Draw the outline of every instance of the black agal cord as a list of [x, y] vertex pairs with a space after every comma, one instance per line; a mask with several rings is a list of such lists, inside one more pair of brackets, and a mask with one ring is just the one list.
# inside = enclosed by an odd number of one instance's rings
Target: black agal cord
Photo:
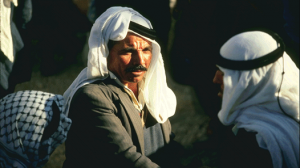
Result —
[[[263, 31], [270, 35], [276, 40], [278, 44], [278, 48], [274, 51], [266, 55], [259, 58], [253, 60], [241, 61], [229, 60], [220, 55], [217, 60], [217, 65], [227, 69], [243, 71], [247, 70], [251, 70], [259, 68], [270, 64], [275, 62], [281, 57], [283, 57], [285, 50], [285, 45], [281, 37], [277, 34], [273, 32], [269, 31]], [[299, 121], [298, 121], [291, 116], [286, 113], [282, 107], [280, 101], [279, 96], [283, 82], [284, 78], [285, 71], [284, 70], [284, 58], [283, 61], [283, 67], [282, 78], [280, 86], [278, 92], [277, 100], [280, 108], [283, 113], [289, 117], [294, 120], [299, 124]]]
[[271, 33], [273, 34], [267, 33], [269, 34], [278, 42], [279, 46], [276, 50], [266, 55], [256, 59], [252, 60], [243, 61], [239, 61], [231, 60], [227, 59], [220, 55], [217, 59], [217, 65], [218, 65], [224, 68], [234, 70], [250, 70], [259, 68], [270, 64], [273, 63], [283, 56], [285, 49], [285, 45], [283, 41], [276, 33]]
[[156, 31], [152, 29], [149, 29], [141, 25], [134, 22], [130, 22], [129, 29], [141, 35], [149, 38], [153, 40], [157, 39], [156, 38]]

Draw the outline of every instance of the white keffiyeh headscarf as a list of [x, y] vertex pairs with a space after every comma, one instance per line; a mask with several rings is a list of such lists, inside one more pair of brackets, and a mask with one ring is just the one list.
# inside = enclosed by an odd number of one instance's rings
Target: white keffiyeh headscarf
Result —
[[92, 28], [89, 40], [89, 49], [88, 66], [83, 70], [64, 94], [64, 97], [66, 101], [65, 108], [67, 115], [68, 113], [71, 100], [76, 91], [81, 87], [99, 80], [104, 80], [109, 76], [109, 72], [107, 64], [107, 58], [109, 54], [108, 44], [109, 40], [118, 41], [124, 40], [128, 32], [132, 32], [152, 42], [153, 50], [151, 63], [144, 77], [144, 87], [141, 91], [144, 96], [145, 102], [149, 111], [156, 120], [160, 123], [164, 123], [169, 117], [174, 115], [176, 107], [176, 97], [172, 90], [167, 86], [164, 65], [159, 44], [155, 41], [139, 34], [129, 29], [130, 22], [134, 22], [147, 28], [153, 29], [151, 23], [144, 17], [133, 9], [125, 7], [111, 7], [97, 19]]
[[[237, 128], [243, 128], [250, 132], [257, 132], [257, 142], [261, 148], [269, 150], [275, 168], [282, 167], [283, 164], [290, 168], [299, 167], [299, 122], [299, 94], [299, 70], [289, 56], [284, 52], [283, 56], [273, 63], [262, 67], [251, 70], [233, 70], [217, 65], [224, 74], [223, 80], [224, 87], [222, 107], [218, 114], [220, 121], [225, 125], [230, 125], [235, 124]], [[236, 61], [247, 61], [259, 58], [276, 50], [279, 46], [277, 41], [270, 35], [264, 32], [258, 31], [252, 31], [239, 34], [235, 36], [225, 43], [221, 49], [220, 53], [223, 58]], [[283, 70], [286, 73], [282, 75]]]

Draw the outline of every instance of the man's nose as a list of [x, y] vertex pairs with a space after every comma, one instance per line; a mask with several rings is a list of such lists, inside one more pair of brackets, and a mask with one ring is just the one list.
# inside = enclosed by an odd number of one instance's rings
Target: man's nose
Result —
[[223, 82], [223, 73], [219, 70], [218, 69], [213, 79], [213, 83], [218, 84], [222, 84]]
[[136, 65], [144, 65], [145, 61], [144, 59], [143, 52], [141, 51], [137, 51], [133, 56], [132, 60], [133, 58], [133, 64]]

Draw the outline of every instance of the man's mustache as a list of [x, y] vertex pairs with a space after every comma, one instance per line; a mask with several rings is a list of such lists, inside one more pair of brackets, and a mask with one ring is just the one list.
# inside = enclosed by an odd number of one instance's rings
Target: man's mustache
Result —
[[142, 65], [138, 65], [138, 66], [131, 67], [126, 69], [125, 71], [128, 72], [142, 71], [147, 71], [147, 68]]

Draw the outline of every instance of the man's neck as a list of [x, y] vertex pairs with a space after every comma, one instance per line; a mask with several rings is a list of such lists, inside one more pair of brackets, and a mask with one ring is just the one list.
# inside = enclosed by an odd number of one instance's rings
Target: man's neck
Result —
[[138, 84], [136, 83], [128, 83], [127, 86], [130, 90], [131, 89], [138, 101]]

